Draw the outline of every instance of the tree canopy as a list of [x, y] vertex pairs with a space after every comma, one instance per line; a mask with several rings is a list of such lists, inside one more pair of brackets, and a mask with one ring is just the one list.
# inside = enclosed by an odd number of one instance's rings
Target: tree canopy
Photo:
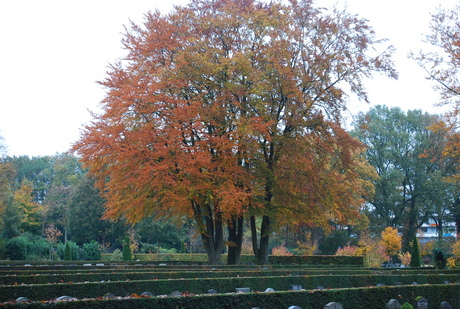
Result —
[[[447, 162], [449, 162], [450, 166], [456, 172], [449, 175], [450, 184], [454, 186], [458, 183], [458, 179], [460, 176], [460, 136], [459, 132], [460, 100], [460, 78], [459, 80], [460, 69], [460, 4], [457, 4], [451, 8], [440, 7], [432, 15], [430, 26], [431, 32], [426, 35], [426, 42], [431, 45], [417, 54], [411, 54], [427, 73], [427, 78], [435, 82], [434, 87], [441, 95], [441, 99], [437, 104], [448, 108], [442, 120], [435, 125], [430, 128], [445, 138], [445, 142], [438, 155], [432, 155], [432, 160], [439, 160], [440, 157]], [[455, 203], [450, 203], [450, 207], [449, 211], [455, 218], [457, 229], [457, 234], [460, 230], [460, 200], [458, 196], [459, 187], [456, 185], [457, 192], [447, 198], [453, 199]]]
[[[85, 129], [80, 139], [74, 146], [107, 198], [107, 217], [126, 217], [131, 223], [152, 215], [157, 217], [186, 216], [196, 220], [211, 263], [217, 262], [224, 245], [222, 224], [227, 222], [233, 228], [244, 215], [251, 218], [254, 250], [261, 264], [266, 262], [269, 235], [272, 224], [281, 220], [302, 220], [320, 224], [335, 219], [343, 221], [355, 215], [369, 189], [361, 175], [369, 173], [361, 155], [362, 145], [347, 134], [340, 125], [341, 114], [346, 105], [345, 86], [364, 100], [368, 100], [361, 80], [377, 71], [396, 78], [391, 59], [392, 48], [376, 51], [379, 43], [367, 21], [345, 11], [320, 9], [313, 6], [313, 1], [265, 2], [252, 0], [216, 1], [195, 0], [163, 16], [159, 11], [146, 13], [144, 26], [132, 24], [127, 30], [123, 42], [128, 54], [122, 61], [112, 65], [107, 78], [100, 83], [108, 89], [102, 104], [103, 111]], [[261, 217], [260, 245], [257, 238], [256, 216]]]
[[403, 251], [409, 251], [411, 241], [415, 238], [416, 229], [431, 218], [437, 222], [442, 236], [442, 223], [447, 221], [447, 214], [455, 203], [456, 190], [453, 184], [444, 180], [455, 172], [450, 161], [443, 157], [441, 153], [446, 141], [446, 136], [430, 130], [430, 126], [436, 125], [441, 116], [424, 114], [419, 110], [410, 110], [405, 112], [400, 108], [390, 108], [383, 106], [377, 106], [364, 113], [358, 114], [355, 121], [354, 135], [367, 145], [366, 157], [369, 162], [376, 170], [379, 176], [374, 182], [375, 188], [375, 195], [368, 200], [369, 206], [366, 212], [370, 220], [374, 232], [379, 232], [388, 226], [393, 227], [401, 227], [403, 238]]

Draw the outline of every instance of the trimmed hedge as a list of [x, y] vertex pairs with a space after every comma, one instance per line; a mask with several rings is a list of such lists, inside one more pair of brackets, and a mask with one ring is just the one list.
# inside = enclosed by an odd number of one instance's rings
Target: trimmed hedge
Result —
[[[370, 276], [376, 278], [374, 282], [378, 281], [380, 277], [385, 278], [379, 283], [391, 282], [386, 279], [387, 277], [396, 278], [394, 282], [400, 282], [401, 280], [407, 283], [411, 283], [415, 281], [419, 283], [426, 283], [426, 277], [439, 275], [441, 273], [445, 274], [452, 280], [460, 280], [459, 271], [442, 272], [438, 271], [423, 271], [423, 273], [412, 271], [395, 271], [379, 272], [375, 274], [368, 270], [350, 271], [352, 270], [316, 270], [294, 269], [287, 270], [273, 269], [264, 270], [262, 269], [254, 269], [250, 270], [213, 270], [191, 271], [166, 271], [162, 272], [149, 270], [140, 270], [136, 272], [129, 271], [121, 272], [118, 269], [115, 273], [108, 270], [102, 272], [92, 271], [83, 273], [80, 271], [70, 273], [66, 272], [49, 274], [49, 272], [33, 273], [26, 275], [0, 275], [0, 285], [41, 284], [51, 283], [84, 282], [114, 281], [139, 280], [173, 279], [192, 278], [205, 278], [246, 277], [264, 277], [287, 276], [308, 276], [312, 277], [326, 275], [332, 278], [337, 277], [360, 276], [363, 278]], [[424, 277], [419, 279], [419, 275]]]
[[204, 294], [211, 288], [223, 293], [233, 292], [237, 287], [249, 287], [255, 291], [263, 291], [269, 287], [279, 290], [289, 290], [291, 285], [300, 285], [305, 289], [315, 289], [320, 286], [327, 288], [342, 288], [374, 286], [378, 284], [392, 285], [403, 284], [411, 284], [415, 281], [419, 284], [439, 284], [447, 281], [454, 282], [458, 280], [459, 275], [392, 275], [388, 276], [380, 275], [343, 275], [301, 276], [253, 277], [207, 278], [169, 279], [129, 281], [85, 283], [46, 284], [34, 285], [0, 286], [0, 301], [10, 301], [22, 296], [35, 300], [43, 300], [52, 299], [63, 295], [67, 295], [79, 298], [86, 298], [101, 297], [107, 293], [112, 293], [118, 296], [125, 296], [134, 293], [140, 294], [146, 290], [158, 295], [167, 295], [176, 290], [189, 293]]
[[455, 307], [460, 290], [460, 285], [429, 285], [422, 286], [375, 287], [369, 288], [326, 290], [259, 293], [206, 295], [199, 296], [155, 298], [142, 298], [76, 301], [19, 303], [7, 304], [12, 308], [67, 308], [71, 309], [92, 308], [131, 308], [135, 309], [154, 308], [158, 309], [167, 308], [183, 308], [218, 309], [222, 308], [245, 309], [257, 306], [266, 309], [282, 309], [294, 305], [304, 308], [323, 308], [328, 302], [340, 302], [344, 308], [364, 309], [373, 308], [384, 308], [390, 299], [395, 298], [401, 303], [408, 302], [414, 304], [415, 297], [422, 296], [429, 300], [430, 308], [436, 308], [442, 301], [446, 301]]
[[49, 271], [42, 271], [39, 273], [35, 273], [20, 275], [0, 275], [0, 285], [37, 284], [74, 282], [92, 282], [104, 280], [109, 281], [144, 280], [167, 279], [194, 278], [214, 278], [235, 277], [239, 276], [244, 277], [276, 276], [305, 275], [315, 276], [324, 274], [333, 275], [347, 275], [354, 274], [369, 275], [373, 274], [368, 270], [351, 271], [349, 270], [320, 270], [316, 271], [301, 269], [284, 270], [276, 269], [271, 270], [255, 269], [249, 270], [213, 270], [191, 271], [165, 271], [161, 272], [148, 270], [134, 272], [130, 271], [121, 272], [117, 270], [116, 272], [108, 272], [111, 270], [106, 270], [103, 272], [92, 271], [83, 273], [81, 271], [69, 273], [67, 271], [59, 273], [55, 272], [49, 275]]
[[[269, 256], [269, 265], [278, 264], [296, 264], [319, 265], [350, 266], [354, 266], [363, 267], [365, 261], [364, 256], [346, 256], [324, 255], [315, 255], [311, 256], [299, 255], [295, 255], [291, 256]], [[135, 254], [134, 260], [146, 261], [165, 262], [198, 263], [207, 264], [208, 262], [207, 254], [159, 254]], [[240, 264], [256, 264], [256, 258], [252, 255], [240, 255]], [[105, 261], [111, 261], [111, 254], [103, 254], [102, 259]], [[227, 264], [227, 255], [221, 255], [221, 264]]]

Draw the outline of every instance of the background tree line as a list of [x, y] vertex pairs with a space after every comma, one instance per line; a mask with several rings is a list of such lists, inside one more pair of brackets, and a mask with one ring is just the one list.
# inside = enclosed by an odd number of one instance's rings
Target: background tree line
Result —
[[[377, 239], [386, 227], [398, 228], [403, 240], [402, 252], [409, 252], [418, 227], [432, 219], [435, 223], [442, 241], [445, 223], [458, 222], [458, 185], [450, 179], [456, 175], [457, 168], [456, 161], [441, 153], [449, 137], [434, 129], [441, 117], [424, 113], [418, 110], [404, 112], [399, 108], [377, 106], [368, 112], [357, 115], [350, 133], [369, 146], [363, 155], [378, 175], [370, 180], [376, 192], [365, 200], [358, 217], [343, 224], [335, 220], [328, 220], [327, 225], [315, 226], [307, 222], [285, 221], [273, 229], [269, 247], [270, 252], [274, 249], [274, 254], [335, 254], [337, 249], [358, 244], [362, 238], [368, 237]], [[31, 241], [40, 239], [45, 240], [57, 250], [57, 244], [61, 243], [58, 256], [62, 256], [66, 240], [80, 247], [94, 241], [109, 252], [121, 247], [124, 235], [131, 235], [133, 243], [137, 243], [137, 252], [205, 252], [199, 240], [196, 224], [183, 216], [168, 220], [158, 220], [146, 218], [133, 225], [122, 219], [117, 222], [103, 219], [106, 202], [76, 157], [68, 154], [30, 158], [26, 156], [14, 157], [3, 156], [0, 163], [2, 188], [0, 226], [4, 258], [6, 242], [20, 236], [25, 237]], [[243, 223], [246, 227], [242, 237], [242, 253], [253, 254], [250, 219], [246, 219]], [[49, 246], [44, 245], [43, 254], [48, 254]]]
[[[103, 248], [110, 251], [116, 248], [121, 248], [122, 239], [131, 229], [136, 241], [140, 243], [146, 243], [144, 250], [156, 251], [160, 248], [180, 250], [182, 242], [186, 240], [187, 229], [177, 228], [171, 229], [171, 225], [168, 220], [161, 223], [146, 220], [142, 221], [134, 228], [127, 226], [124, 221], [116, 222], [102, 219], [105, 200], [94, 186], [94, 180], [88, 177], [87, 172], [81, 166], [77, 157], [66, 154], [58, 154], [53, 156], [33, 157], [24, 156], [14, 157], [2, 156], [0, 163], [1, 195], [0, 206], [0, 237], [2, 245], [2, 258], [6, 255], [6, 245], [9, 240], [19, 237], [32, 243], [40, 244], [43, 248], [40, 252], [41, 257], [48, 257], [50, 244], [56, 249], [58, 243], [64, 244], [68, 241], [80, 247], [91, 242], [97, 242]], [[62, 246], [60, 254], [62, 259], [63, 251]]]

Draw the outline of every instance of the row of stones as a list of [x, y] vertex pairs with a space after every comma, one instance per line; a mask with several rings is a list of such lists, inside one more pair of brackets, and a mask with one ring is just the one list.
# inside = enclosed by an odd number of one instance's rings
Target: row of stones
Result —
[[[386, 305], [386, 309], [400, 309], [402, 306], [399, 301], [395, 299], [391, 299]], [[416, 309], [428, 309], [428, 301], [427, 299], [422, 297], [422, 298], [417, 299], [416, 305]], [[440, 305], [437, 307], [440, 309], [452, 309], [452, 306], [446, 301], [442, 301]], [[459, 305], [460, 303], [460, 297], [459, 299]]]
[[[250, 293], [251, 289], [249, 287], [245, 287], [243, 288], [237, 288], [235, 289], [235, 293]], [[69, 296], [61, 296], [55, 299], [56, 301], [71, 300], [77, 300], [77, 298]], [[168, 295], [163, 296], [165, 297], [180, 297], [184, 294], [179, 291], [175, 291]], [[118, 297], [114, 294], [112, 293], [108, 293], [104, 295], [104, 299], [111, 299], [116, 298]], [[139, 296], [144, 297], [155, 297], [154, 293], [149, 292], [145, 291], [147, 292], [144, 292]], [[26, 302], [31, 300], [26, 297], [20, 297], [15, 300], [17, 302]], [[292, 285], [290, 290], [301, 290], [302, 288], [301, 286], [297, 285]], [[217, 290], [213, 289], [209, 289], [211, 290], [208, 290], [207, 294], [218, 294]], [[264, 292], [268, 293], [269, 292], [274, 292], [276, 291], [272, 288], [267, 288]]]
[[[400, 309], [402, 306], [399, 301], [395, 299], [391, 299], [386, 305], [386, 309]], [[424, 298], [417, 299], [416, 309], [428, 309], [428, 300]], [[335, 302], [331, 302], [325, 305], [324, 309], [343, 309], [343, 306], [339, 303]], [[78, 299], [68, 296], [62, 296], [57, 298], [56, 297], [56, 301], [74, 301]], [[437, 308], [444, 309], [452, 309], [452, 307], [447, 301], [443, 301]], [[235, 291], [239, 293], [250, 292], [250, 288], [237, 288]], [[178, 291], [175, 291], [168, 296], [170, 297], [178, 297], [182, 296], [182, 293]], [[144, 297], [155, 297], [151, 292], [144, 292], [139, 296]], [[118, 297], [111, 293], [109, 293], [104, 296], [105, 299], [112, 299]], [[25, 297], [19, 297], [15, 302], [26, 302], [30, 300]], [[290, 309], [302, 309], [301, 307], [294, 305], [287, 308]], [[210, 294], [215, 294], [218, 292], [212, 289], [207, 292]], [[274, 292], [273, 288], [269, 288], [264, 292]], [[250, 309], [261, 309], [258, 307], [254, 307]], [[459, 299], [459, 305], [460, 303], [460, 297]]]

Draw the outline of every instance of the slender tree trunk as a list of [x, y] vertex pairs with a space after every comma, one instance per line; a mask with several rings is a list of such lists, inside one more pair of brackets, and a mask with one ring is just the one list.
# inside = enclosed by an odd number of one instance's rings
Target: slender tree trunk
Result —
[[456, 198], [453, 204], [452, 211], [456, 227], [456, 234], [460, 236], [460, 199], [458, 198]]
[[408, 211], [406, 215], [406, 219], [404, 223], [403, 229], [402, 242], [402, 251], [404, 252], [411, 251], [411, 246], [410, 244], [412, 240], [416, 237], [416, 227], [417, 221], [416, 217], [415, 198], [412, 198], [409, 203], [409, 207]]
[[229, 220], [228, 225], [228, 244], [229, 242], [228, 249], [228, 256], [227, 265], [234, 265], [239, 263], [243, 238], [243, 217], [239, 217], [233, 216], [231, 220]]
[[269, 261], [268, 260], [269, 237], [270, 225], [270, 217], [265, 215], [262, 218], [260, 234], [260, 244], [258, 241], [256, 223], [255, 217], [253, 216], [250, 217], [251, 228], [252, 242], [253, 250], [259, 265], [267, 265]]
[[443, 240], [443, 235], [444, 237], [443, 230], [443, 221], [441, 217], [438, 217], [437, 220], [436, 225], [436, 229], [438, 233], [438, 240], [441, 241]]
[[313, 246], [314, 246], [315, 250], [313, 250], [313, 254], [319, 254], [319, 241], [321, 234], [321, 228], [319, 227], [314, 227], [312, 230], [311, 238]]
[[[268, 256], [269, 242], [271, 226], [270, 225], [270, 217], [265, 214], [262, 217], [260, 232], [260, 242], [258, 242], [256, 223], [255, 217], [253, 214], [250, 218], [251, 230], [252, 244], [254, 253], [258, 264], [261, 265], [266, 265], [269, 263]], [[267, 164], [268, 172], [265, 179], [265, 189], [264, 187], [265, 194], [264, 201], [266, 210], [270, 210], [273, 196], [273, 188], [275, 181], [274, 173], [275, 155], [275, 143], [270, 141], [268, 149], [264, 147], [264, 152], [265, 160]]]

